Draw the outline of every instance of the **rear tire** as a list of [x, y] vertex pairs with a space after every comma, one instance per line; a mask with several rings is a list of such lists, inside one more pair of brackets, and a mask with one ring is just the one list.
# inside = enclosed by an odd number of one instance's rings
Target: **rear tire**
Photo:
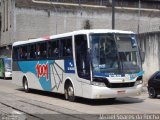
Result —
[[148, 91], [150, 99], [151, 98], [156, 98], [157, 96], [156, 89], [155, 91], [154, 87], [149, 87]]
[[28, 93], [30, 90], [28, 86], [28, 82], [26, 78], [24, 78], [23, 81], [23, 88], [26, 93]]
[[74, 89], [72, 84], [70, 83], [68, 84], [67, 84], [64, 91], [65, 93], [65, 99], [70, 101], [71, 102], [72, 102], [76, 101], [76, 96], [74, 94]]

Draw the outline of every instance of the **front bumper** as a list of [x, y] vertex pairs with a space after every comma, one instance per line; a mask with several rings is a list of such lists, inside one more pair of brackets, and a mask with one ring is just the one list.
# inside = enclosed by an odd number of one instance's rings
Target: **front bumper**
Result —
[[12, 73], [10, 72], [5, 72], [5, 77], [8, 78], [12, 77]]
[[140, 95], [142, 91], [142, 84], [137, 85], [132, 87], [118, 88], [113, 88], [101, 87], [92, 85], [92, 89], [91, 92], [92, 92], [90, 97], [92, 98], [90, 99], [95, 99], [110, 98], [115, 98], [122, 97], [135, 96]]

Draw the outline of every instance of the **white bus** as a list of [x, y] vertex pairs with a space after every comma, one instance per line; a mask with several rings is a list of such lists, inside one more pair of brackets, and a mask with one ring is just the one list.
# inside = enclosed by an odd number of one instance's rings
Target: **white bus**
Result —
[[25, 91], [27, 92], [31, 89], [35, 89], [53, 92], [60, 93], [64, 94], [66, 99], [70, 101], [74, 101], [77, 96], [91, 99], [112, 98], [123, 97], [135, 95], [139, 95], [141, 93], [142, 85], [142, 79], [143, 73], [141, 63], [141, 55], [137, 43], [136, 35], [132, 32], [126, 31], [112, 30], [102, 29], [96, 30], [83, 30], [62, 34], [24, 41], [15, 42], [13, 45], [13, 73], [12, 77], [14, 82], [18, 85], [22, 85]]

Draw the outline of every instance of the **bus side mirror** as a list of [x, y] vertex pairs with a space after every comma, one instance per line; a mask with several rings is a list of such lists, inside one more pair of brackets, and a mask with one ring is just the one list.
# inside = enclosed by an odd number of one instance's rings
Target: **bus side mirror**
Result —
[[145, 52], [141, 52], [141, 56], [142, 64], [145, 60]]

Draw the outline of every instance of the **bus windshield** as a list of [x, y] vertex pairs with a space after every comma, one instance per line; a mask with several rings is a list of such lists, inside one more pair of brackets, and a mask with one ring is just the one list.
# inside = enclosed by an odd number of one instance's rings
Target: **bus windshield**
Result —
[[91, 43], [91, 60], [93, 71], [93, 76], [100, 76], [117, 75], [126, 74], [135, 73], [140, 71], [140, 66], [139, 62], [140, 62], [138, 55], [138, 52], [137, 43], [134, 35], [126, 34], [111, 34], [107, 33], [109, 34], [92, 34], [90, 35]]
[[11, 59], [7, 58], [8, 59], [4, 59], [5, 71], [7, 72], [11, 72], [12, 71], [11, 66]]
[[137, 43], [135, 35], [125, 34], [116, 34], [115, 37], [116, 35], [117, 42], [117, 46], [119, 55], [119, 59], [120, 59], [123, 71], [123, 72], [128, 74], [135, 73], [139, 72], [141, 67], [140, 58], [138, 50]]

